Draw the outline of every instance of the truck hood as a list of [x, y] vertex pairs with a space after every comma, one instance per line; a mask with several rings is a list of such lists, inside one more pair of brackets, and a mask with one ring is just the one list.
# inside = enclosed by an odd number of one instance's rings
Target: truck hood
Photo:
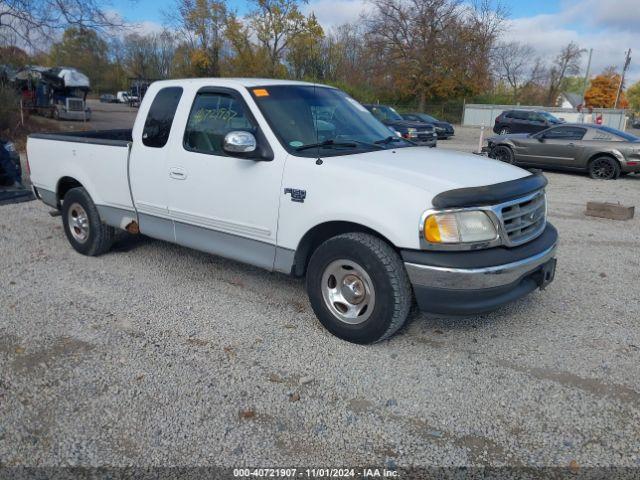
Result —
[[423, 147], [408, 147], [404, 148], [383, 150], [347, 156], [325, 157], [326, 162], [337, 168], [344, 168], [358, 171], [348, 178], [356, 178], [363, 173], [377, 175], [421, 189], [433, 196], [444, 191], [460, 188], [490, 185], [529, 176], [530, 172], [515, 166], [481, 156], [459, 152]]

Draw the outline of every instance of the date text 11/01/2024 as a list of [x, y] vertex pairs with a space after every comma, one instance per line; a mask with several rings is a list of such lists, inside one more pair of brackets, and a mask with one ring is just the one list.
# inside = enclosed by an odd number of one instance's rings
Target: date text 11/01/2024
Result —
[[242, 469], [233, 469], [233, 476], [237, 478], [246, 477], [267, 477], [290, 478], [398, 478], [398, 471], [394, 470], [374, 468], [365, 468], [361, 469], [347, 468], [315, 468], [307, 469], [285, 468], [257, 468], [253, 469], [247, 468]]

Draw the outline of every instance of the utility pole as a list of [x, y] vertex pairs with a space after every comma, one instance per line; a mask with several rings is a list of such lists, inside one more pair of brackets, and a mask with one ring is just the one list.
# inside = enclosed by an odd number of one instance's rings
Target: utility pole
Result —
[[629, 66], [631, 59], [631, 49], [628, 49], [627, 53], [626, 54], [625, 61], [622, 72], [621, 77], [620, 83], [618, 88], [615, 102], [614, 107], [614, 109], [617, 109], [622, 88], [623, 87], [625, 74]]
[[588, 62], [586, 72], [584, 79], [582, 94], [581, 108], [580, 117], [581, 122], [579, 123], [584, 123], [585, 96], [588, 85], [589, 78], [592, 58], [593, 48], [590, 48], [589, 53]]

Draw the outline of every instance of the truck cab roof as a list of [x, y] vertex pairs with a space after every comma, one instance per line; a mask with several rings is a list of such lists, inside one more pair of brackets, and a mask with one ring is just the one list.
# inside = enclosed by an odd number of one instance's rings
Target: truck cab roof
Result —
[[287, 80], [260, 78], [232, 78], [206, 77], [204, 78], [193, 78], [166, 80], [158, 81], [153, 83], [164, 87], [167, 86], [179, 86], [192, 85], [209, 86], [214, 85], [217, 87], [243, 87], [247, 88], [256, 87], [273, 86], [280, 85], [315, 86], [319, 88], [335, 88], [330, 86], [308, 82]]

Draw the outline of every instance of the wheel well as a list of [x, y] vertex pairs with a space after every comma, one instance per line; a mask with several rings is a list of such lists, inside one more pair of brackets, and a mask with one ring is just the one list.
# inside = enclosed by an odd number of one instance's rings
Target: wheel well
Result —
[[61, 178], [58, 183], [56, 191], [58, 204], [63, 200], [67, 192], [73, 188], [84, 186], [75, 179], [71, 177], [66, 176]]
[[332, 221], [317, 225], [307, 232], [300, 241], [296, 250], [294, 258], [294, 264], [292, 268], [292, 274], [296, 276], [302, 276], [305, 274], [309, 260], [314, 251], [325, 241], [332, 237], [346, 233], [357, 232], [369, 233], [387, 242], [391, 247], [396, 248], [387, 238], [370, 228], [360, 224], [343, 221]]
[[498, 143], [492, 145], [492, 148], [503, 147], [507, 148], [513, 152], [513, 150], [512, 146], [506, 143]]
[[598, 158], [603, 157], [607, 157], [613, 159], [618, 165], [618, 167], [621, 167], [620, 161], [612, 154], [608, 152], [604, 152], [600, 153], [597, 153], [591, 156], [589, 159], [587, 163], [587, 169], [593, 161]]

